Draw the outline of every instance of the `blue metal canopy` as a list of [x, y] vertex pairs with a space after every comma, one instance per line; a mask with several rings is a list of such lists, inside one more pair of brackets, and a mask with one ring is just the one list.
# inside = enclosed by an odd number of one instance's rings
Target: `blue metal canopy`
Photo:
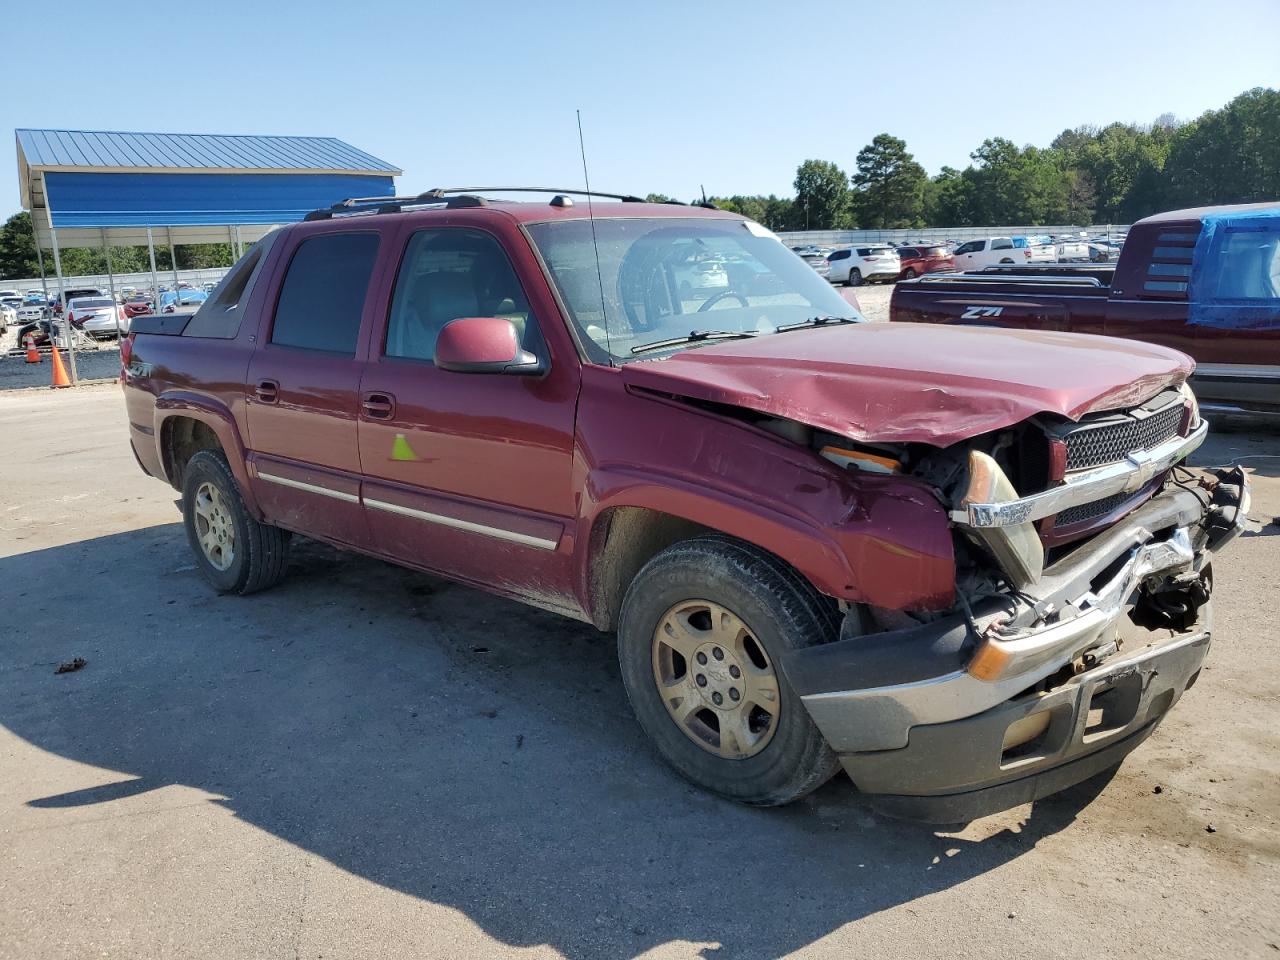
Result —
[[176, 243], [196, 243], [225, 238], [227, 227], [261, 227], [299, 220], [309, 211], [354, 196], [392, 196], [399, 169], [336, 138], [18, 129], [16, 135], [23, 207], [30, 209], [41, 244], [48, 247], [52, 228], [63, 246], [139, 242], [148, 227], [167, 227], [166, 236]]

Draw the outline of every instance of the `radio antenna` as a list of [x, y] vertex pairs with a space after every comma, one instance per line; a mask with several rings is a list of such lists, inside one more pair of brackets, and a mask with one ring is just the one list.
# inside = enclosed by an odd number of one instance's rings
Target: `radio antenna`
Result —
[[576, 114], [585, 185], [587, 196], [588, 213], [591, 230], [593, 248], [596, 264], [602, 323], [606, 341], [606, 349], [609, 355], [609, 363], [613, 367], [614, 361], [609, 330], [609, 320], [606, 308], [601, 264], [593, 212], [593, 206], [580, 110], [576, 109]]

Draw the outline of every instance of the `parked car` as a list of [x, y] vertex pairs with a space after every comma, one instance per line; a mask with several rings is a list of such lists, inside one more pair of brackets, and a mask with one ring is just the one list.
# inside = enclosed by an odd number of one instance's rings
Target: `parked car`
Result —
[[[259, 241], [196, 313], [138, 317], [120, 352], [130, 442], [143, 470], [178, 489], [195, 566], [217, 592], [249, 595], [284, 577], [292, 532], [460, 581], [616, 632], [623, 687], [658, 752], [681, 774], [713, 793], [759, 806], [789, 802], [817, 788], [840, 767], [883, 809], [951, 823], [1042, 796], [1115, 765], [1144, 739], [1198, 676], [1209, 648], [1208, 563], [1242, 528], [1248, 483], [1239, 469], [1173, 483], [1168, 472], [1204, 439], [1183, 353], [1157, 346], [1052, 335], [871, 323], [757, 224], [725, 211], [655, 203], [585, 203], [493, 203], [465, 195], [379, 214], [375, 205], [317, 211]], [[757, 264], [777, 278], [768, 296], [722, 288], [690, 312], [676, 290], [677, 269], [694, 250]]]
[[32, 298], [29, 294], [23, 299], [22, 303], [17, 309], [17, 317], [16, 322], [19, 327], [19, 343], [24, 334], [28, 329], [38, 325], [40, 321], [46, 318], [49, 310], [47, 302], [41, 297]]
[[21, 299], [22, 295], [15, 289], [0, 289], [0, 302], [10, 299]]
[[1197, 364], [1192, 381], [1203, 403], [1211, 409], [1280, 412], [1280, 203], [1171, 211], [1135, 223], [1114, 266], [1098, 264], [1066, 269], [1063, 277], [1009, 267], [912, 285], [910, 290], [896, 290], [891, 303], [892, 321], [969, 324], [1095, 334], [1131, 338], [1183, 351], [1195, 358]]
[[1121, 249], [1121, 244], [1112, 241], [1095, 239], [1088, 242], [1088, 261], [1099, 263], [1118, 259]]
[[14, 305], [15, 303], [20, 304], [21, 300], [17, 298], [11, 298], [6, 300], [0, 300], [0, 334], [5, 334], [10, 326], [16, 326], [18, 321], [17, 309]]
[[897, 279], [908, 280], [930, 273], [951, 271], [955, 269], [955, 260], [945, 245], [898, 246], [897, 251], [900, 259], [901, 269]]
[[172, 313], [179, 310], [185, 310], [193, 307], [197, 307], [208, 299], [208, 294], [201, 290], [183, 288], [177, 292], [170, 290], [165, 290], [161, 293], [159, 303], [159, 313]]
[[95, 287], [87, 287], [83, 288], [67, 288], [59, 294], [55, 294], [51, 302], [51, 309], [54, 316], [61, 317], [64, 311], [64, 304], [74, 299], [88, 297], [101, 298], [109, 296], [103, 291]]
[[1054, 240], [1057, 262], [1070, 262], [1085, 261], [1091, 259], [1090, 243], [1081, 237], [1061, 237]]
[[78, 329], [96, 338], [114, 337], [129, 330], [130, 319], [111, 297], [78, 297], [69, 301], [67, 319], [73, 328]]
[[1021, 264], [1039, 262], [1051, 262], [1054, 258], [1052, 247], [1032, 243], [1025, 237], [996, 237], [972, 240], [961, 244], [952, 252], [956, 269], [963, 271], [1001, 264]]
[[822, 277], [827, 277], [829, 270], [828, 256], [829, 251], [816, 246], [807, 246], [791, 247], [792, 251], [809, 265], [812, 270]]
[[855, 287], [866, 282], [896, 280], [902, 269], [901, 261], [897, 251], [887, 244], [874, 244], [833, 251], [827, 258], [829, 267], [827, 278], [831, 283], [845, 283]]
[[150, 297], [144, 293], [135, 293], [127, 298], [122, 306], [124, 316], [130, 319], [137, 316], [152, 313], [152, 307]]

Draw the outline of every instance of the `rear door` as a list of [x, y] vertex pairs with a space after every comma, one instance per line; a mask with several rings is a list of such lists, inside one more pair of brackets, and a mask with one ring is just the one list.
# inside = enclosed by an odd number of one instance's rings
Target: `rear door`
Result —
[[[536, 291], [521, 283], [520, 276], [542, 281], [525, 240], [519, 235], [503, 238], [478, 227], [455, 225], [406, 230], [391, 260], [400, 263], [388, 304], [381, 310], [360, 388], [360, 444], [365, 508], [376, 551], [395, 559], [562, 610], [572, 608], [572, 524], [577, 508], [572, 479], [574, 421], [579, 380], [578, 358], [551, 353], [542, 326], [559, 320], [544, 280]], [[524, 349], [550, 361], [548, 373], [539, 377], [486, 373], [457, 373], [438, 369], [433, 362], [436, 337], [447, 322], [467, 316], [500, 316], [515, 323]], [[518, 273], [512, 258], [529, 261]]]
[[358, 229], [342, 222], [296, 232], [284, 239], [292, 247], [282, 251], [275, 300], [266, 304], [259, 342], [250, 362], [246, 400], [249, 441], [249, 473], [256, 497], [270, 521], [291, 530], [346, 545], [366, 548], [370, 539], [360, 503], [360, 463], [357, 430], [359, 404], [358, 393], [370, 320], [368, 300], [383, 234], [378, 227]]

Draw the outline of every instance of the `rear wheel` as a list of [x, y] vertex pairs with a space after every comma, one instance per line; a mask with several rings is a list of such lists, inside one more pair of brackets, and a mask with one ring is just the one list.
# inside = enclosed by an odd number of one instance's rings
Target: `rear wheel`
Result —
[[259, 523], [247, 511], [225, 457], [219, 450], [201, 450], [191, 457], [184, 470], [183, 497], [183, 517], [188, 539], [200, 571], [219, 593], [249, 594], [273, 586], [283, 578], [286, 570], [290, 534], [279, 528]]
[[847, 284], [853, 286], [860, 286], [863, 282], [863, 278], [859, 268], [853, 268], [848, 277]]
[[754, 805], [779, 805], [798, 799], [824, 783], [838, 769], [836, 758], [784, 677], [778, 661], [787, 651], [832, 640], [838, 629], [836, 606], [782, 561], [749, 545], [728, 538], [711, 536], [678, 543], [657, 555], [640, 572], [626, 592], [618, 635], [620, 665], [627, 693], [638, 720], [665, 759], [687, 780], [727, 798]]
[[914, 279], [917, 275], [914, 268], [908, 267], [904, 272], [903, 276], [905, 280], [910, 280]]

